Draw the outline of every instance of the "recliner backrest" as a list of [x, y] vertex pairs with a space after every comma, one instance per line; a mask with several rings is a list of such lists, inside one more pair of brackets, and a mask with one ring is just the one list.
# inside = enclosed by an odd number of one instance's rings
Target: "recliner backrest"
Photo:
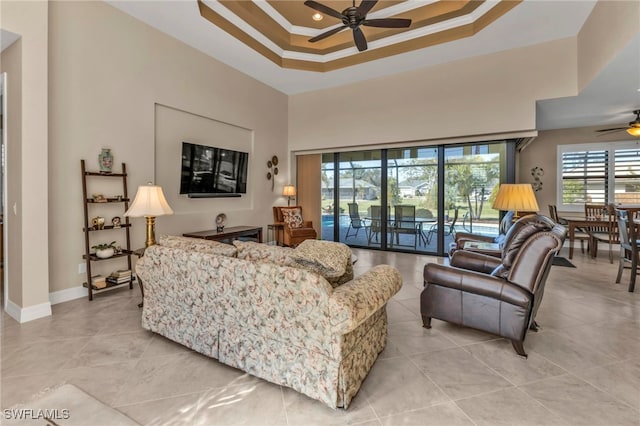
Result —
[[513, 223], [514, 213], [514, 211], [508, 211], [504, 216], [500, 223], [499, 230], [499, 234], [502, 235], [506, 235], [508, 231], [511, 227]]
[[502, 256], [502, 264], [506, 269], [510, 269], [517, 255], [525, 241], [534, 234], [544, 231], [550, 231], [556, 225], [553, 221], [547, 217], [542, 215], [528, 215], [521, 218], [513, 224], [507, 233], [505, 239]]

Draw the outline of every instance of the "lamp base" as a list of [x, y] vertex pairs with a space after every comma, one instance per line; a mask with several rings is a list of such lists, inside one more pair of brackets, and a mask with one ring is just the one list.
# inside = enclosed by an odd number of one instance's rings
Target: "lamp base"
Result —
[[145, 216], [146, 220], [146, 241], [145, 246], [148, 247], [156, 244], [155, 237], [155, 220], [156, 218], [152, 216]]

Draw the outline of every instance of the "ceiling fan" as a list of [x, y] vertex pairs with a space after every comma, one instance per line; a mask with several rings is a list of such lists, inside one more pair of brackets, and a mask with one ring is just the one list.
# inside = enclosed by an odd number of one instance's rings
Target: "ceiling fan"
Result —
[[628, 127], [623, 127], [604, 129], [598, 130], [595, 132], [614, 132], [624, 130], [626, 130], [630, 135], [640, 137], [640, 109], [638, 110], [634, 110], [633, 112], [636, 116], [635, 120], [629, 122]]
[[341, 20], [343, 25], [332, 29], [310, 39], [309, 42], [313, 43], [335, 34], [347, 28], [352, 28], [354, 39], [357, 48], [360, 52], [367, 50], [367, 42], [360, 26], [365, 26], [385, 28], [408, 28], [411, 24], [411, 19], [396, 18], [366, 19], [367, 13], [374, 7], [378, 0], [364, 0], [356, 8], [354, 0], [352, 6], [340, 12], [319, 3], [313, 0], [308, 0], [303, 3], [316, 11], [336, 18]]

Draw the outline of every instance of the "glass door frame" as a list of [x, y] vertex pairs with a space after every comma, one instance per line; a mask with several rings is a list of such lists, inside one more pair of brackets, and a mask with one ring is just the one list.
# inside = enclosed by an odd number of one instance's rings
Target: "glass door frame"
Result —
[[[388, 225], [389, 221], [387, 205], [388, 205], [388, 150], [398, 148], [375, 148], [358, 151], [346, 151], [344, 152], [381, 151], [381, 182], [380, 201], [382, 206], [381, 211], [381, 219], [380, 246], [373, 246], [349, 245], [354, 247], [397, 252], [404, 252], [429, 255], [444, 256], [448, 251], [445, 245], [445, 212], [446, 208], [445, 149], [453, 147], [463, 147], [479, 145], [505, 144], [505, 153], [504, 168], [500, 174], [500, 183], [514, 183], [516, 175], [516, 140], [505, 140], [483, 141], [468, 143], [437, 145], [437, 183], [438, 187], [437, 196], [437, 232], [436, 237], [437, 243], [435, 252], [428, 252], [413, 250], [405, 250], [389, 247], [388, 240]], [[340, 173], [340, 152], [333, 152], [333, 205], [337, 208], [333, 208], [333, 241], [340, 241], [340, 211], [338, 207], [340, 203], [339, 177]], [[504, 212], [500, 212], [501, 219]], [[424, 146], [432, 148], [434, 146]]]

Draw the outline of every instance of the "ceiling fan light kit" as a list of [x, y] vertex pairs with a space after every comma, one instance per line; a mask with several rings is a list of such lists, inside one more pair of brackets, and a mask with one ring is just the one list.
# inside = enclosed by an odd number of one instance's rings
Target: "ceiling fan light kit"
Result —
[[628, 134], [629, 134], [636, 137], [640, 137], [640, 127], [631, 127], [626, 130]]
[[408, 28], [411, 24], [411, 19], [395, 18], [366, 19], [367, 13], [374, 7], [378, 0], [363, 0], [358, 7], [355, 6], [355, 0], [352, 1], [352, 6], [340, 12], [313, 0], [308, 0], [303, 3], [309, 7], [318, 12], [341, 20], [343, 25], [334, 28], [309, 39], [309, 42], [313, 43], [324, 39], [330, 36], [338, 33], [349, 27], [353, 32], [354, 41], [357, 48], [360, 52], [367, 50], [368, 46], [365, 36], [359, 26], [366, 26], [382, 28]]
[[636, 137], [640, 137], [640, 109], [632, 111], [636, 116], [635, 120], [628, 123], [628, 127], [623, 127], [604, 129], [595, 131], [599, 133], [606, 132], [615, 132], [624, 130], [630, 135]]

